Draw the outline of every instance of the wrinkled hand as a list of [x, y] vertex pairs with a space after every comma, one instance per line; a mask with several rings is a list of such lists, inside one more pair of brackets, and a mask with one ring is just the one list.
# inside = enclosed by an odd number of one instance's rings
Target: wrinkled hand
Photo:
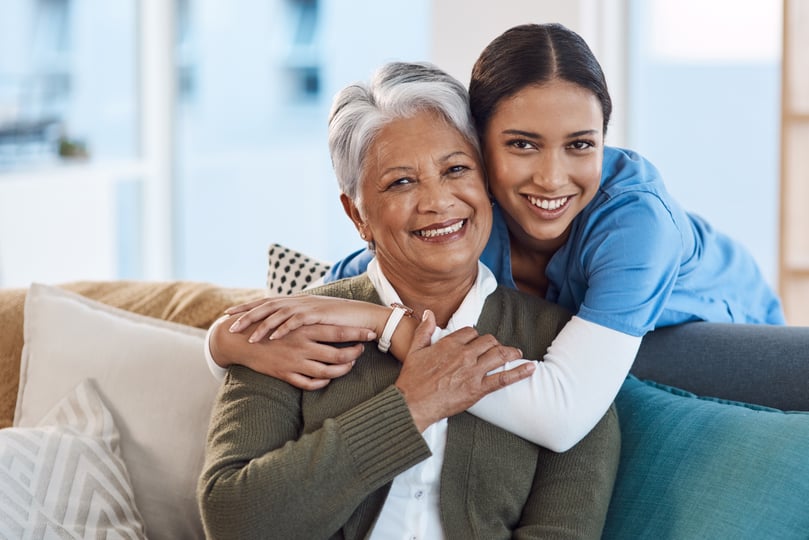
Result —
[[318, 324], [359, 328], [365, 328], [374, 333], [380, 332], [390, 312], [389, 308], [366, 302], [323, 296], [303, 295], [261, 299], [230, 308], [225, 312], [231, 315], [240, 314], [230, 328], [230, 332], [240, 332], [252, 324], [259, 323], [249, 337], [249, 342], [258, 342], [269, 336], [270, 340], [280, 339], [292, 331], [303, 326]]
[[502, 345], [491, 335], [480, 336], [472, 327], [459, 329], [430, 346], [430, 338], [436, 326], [434, 315], [429, 311], [425, 311], [422, 321], [417, 328], [396, 385], [405, 398], [417, 427], [421, 432], [434, 422], [464, 411], [486, 395], [492, 392], [530, 376], [535, 368], [534, 363], [526, 363], [512, 369], [488, 375], [492, 371], [502, 366], [507, 362], [521, 358], [522, 354], [519, 349]]
[[[303, 390], [313, 390], [325, 387], [332, 380], [348, 373], [364, 349], [364, 344], [359, 342], [372, 340], [373, 336], [367, 329], [326, 325], [309, 325], [291, 331], [282, 338], [249, 343], [245, 337], [255, 329], [251, 325], [242, 333], [233, 333], [226, 329], [217, 328], [212, 335], [210, 344], [211, 352], [216, 362], [223, 367], [233, 364], [241, 364], [255, 371], [281, 379]], [[340, 348], [334, 344], [354, 343]], [[227, 321], [219, 327], [227, 327]]]

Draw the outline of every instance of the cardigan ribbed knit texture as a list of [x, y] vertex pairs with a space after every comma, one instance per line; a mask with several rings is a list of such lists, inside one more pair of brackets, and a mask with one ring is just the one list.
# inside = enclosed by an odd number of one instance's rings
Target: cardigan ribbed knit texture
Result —
[[[351, 372], [318, 391], [306, 392], [238, 365], [230, 369], [215, 403], [209, 434], [205, 465], [199, 484], [199, 500], [206, 532], [210, 538], [356, 539], [368, 537], [395, 476], [430, 456], [428, 447], [413, 422], [403, 397], [394, 385], [399, 372], [398, 360], [368, 345]], [[440, 511], [446, 539], [542, 538], [547, 539], [600, 538], [617, 469], [621, 441], [617, 418], [613, 407], [586, 438], [567, 453], [558, 454], [537, 446], [465, 412], [449, 418], [446, 450], [441, 474]], [[543, 300], [510, 289], [498, 288], [487, 300], [477, 326], [479, 333], [491, 333], [505, 344], [519, 346], [528, 358], [540, 358], [570, 316], [564, 310]], [[378, 296], [365, 275], [323, 286], [312, 293], [381, 303]]]

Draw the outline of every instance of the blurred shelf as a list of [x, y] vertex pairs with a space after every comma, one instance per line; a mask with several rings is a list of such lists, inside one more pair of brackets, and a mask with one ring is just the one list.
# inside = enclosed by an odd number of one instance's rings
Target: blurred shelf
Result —
[[147, 169], [144, 163], [138, 160], [82, 161], [69, 161], [26, 165], [15, 168], [0, 169], [0, 184], [24, 183], [50, 181], [63, 181], [67, 182], [77, 179], [86, 179], [93, 178], [102, 179], [106, 178], [113, 179], [143, 177]]

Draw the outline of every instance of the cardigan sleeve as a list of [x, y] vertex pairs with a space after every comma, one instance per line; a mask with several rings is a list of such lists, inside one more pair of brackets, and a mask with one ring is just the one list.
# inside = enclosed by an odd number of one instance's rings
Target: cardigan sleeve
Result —
[[600, 539], [604, 525], [618, 467], [620, 454], [620, 432], [617, 414], [613, 405], [589, 434], [570, 450], [564, 453], [556, 453], [542, 448], [540, 452], [531, 493], [524, 507], [520, 522], [513, 535], [513, 539], [573, 540]]
[[398, 474], [429, 456], [429, 449], [415, 426], [401, 393], [393, 386], [339, 415], [326, 420], [313, 431], [304, 434], [301, 409], [302, 392], [281, 381], [238, 366], [230, 368], [216, 401], [209, 430], [205, 465], [198, 485], [198, 498], [207, 535], [216, 538], [326, 538], [338, 531], [370, 494], [383, 487]]

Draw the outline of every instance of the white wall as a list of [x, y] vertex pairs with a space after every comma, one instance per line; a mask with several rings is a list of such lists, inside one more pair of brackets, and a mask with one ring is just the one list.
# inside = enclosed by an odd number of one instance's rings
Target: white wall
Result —
[[0, 178], [0, 287], [26, 287], [33, 281], [51, 283], [78, 280], [115, 280], [118, 254], [116, 248], [115, 184], [111, 177], [104, 174], [95, 174], [83, 166], [71, 171], [60, 171], [58, 175], [41, 174], [29, 175], [5, 175]]

